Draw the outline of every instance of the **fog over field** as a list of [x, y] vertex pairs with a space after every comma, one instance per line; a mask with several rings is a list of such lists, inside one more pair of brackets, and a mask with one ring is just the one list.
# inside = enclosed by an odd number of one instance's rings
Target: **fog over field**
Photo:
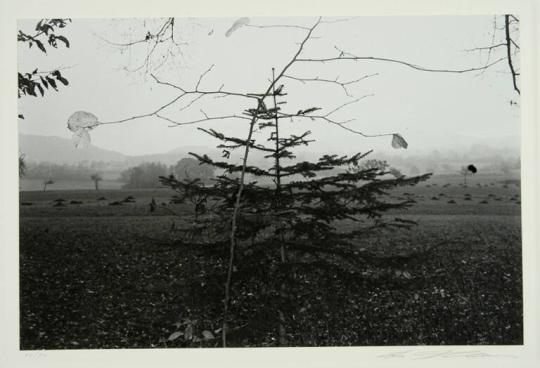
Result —
[[[36, 164], [48, 165], [46, 164], [62, 165], [73, 171], [75, 167], [84, 167], [89, 172], [75, 177], [67, 175], [55, 175], [56, 184], [50, 189], [92, 189], [93, 185], [89, 179], [90, 173], [97, 172], [104, 176], [103, 189], [120, 189], [122, 185], [120, 178], [121, 172], [143, 163], [161, 163], [169, 166], [186, 157], [191, 157], [188, 152], [205, 153], [218, 158], [221, 154], [218, 148], [210, 146], [180, 146], [167, 152], [142, 155], [128, 155], [90, 145], [84, 148], [75, 148], [71, 139], [49, 136], [21, 135], [19, 137], [19, 148], [24, 154], [28, 164], [27, 175], [20, 180], [20, 190], [42, 190], [42, 180], [46, 179], [47, 173], [42, 171], [36, 171]], [[493, 180], [515, 180], [520, 178], [520, 151], [506, 142], [496, 146], [492, 141], [485, 144], [478, 144], [459, 151], [448, 148], [426, 152], [418, 149], [416, 154], [405, 155], [386, 151], [374, 151], [369, 158], [387, 161], [389, 165], [408, 175], [430, 172], [437, 176], [456, 176], [452, 181], [460, 181], [459, 171], [462, 166], [474, 163], [480, 171], [476, 177], [481, 182], [497, 177]], [[306, 149], [297, 151], [297, 161], [317, 159], [325, 153]], [[337, 147], [329, 153], [341, 155], [354, 153]], [[259, 162], [264, 165], [264, 156], [256, 153], [252, 157], [252, 162]]]

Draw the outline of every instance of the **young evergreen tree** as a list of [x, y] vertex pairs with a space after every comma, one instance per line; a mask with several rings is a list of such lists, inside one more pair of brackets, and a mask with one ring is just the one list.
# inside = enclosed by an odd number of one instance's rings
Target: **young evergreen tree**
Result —
[[[287, 345], [293, 322], [290, 318], [298, 307], [296, 297], [300, 292], [300, 280], [314, 273], [329, 273], [346, 277], [361, 271], [373, 256], [360, 250], [367, 234], [384, 228], [413, 226], [413, 222], [396, 218], [385, 218], [381, 215], [388, 210], [408, 208], [413, 200], [393, 201], [387, 195], [388, 191], [398, 186], [413, 185], [428, 178], [430, 174], [413, 177], [396, 177], [378, 167], [363, 166], [361, 162], [370, 152], [356, 154], [349, 156], [325, 155], [314, 161], [297, 161], [294, 152], [297, 147], [309, 145], [311, 132], [307, 131], [299, 135], [282, 135], [279, 124], [293, 115], [281, 111], [279, 98], [285, 96], [282, 86], [273, 89], [269, 96], [274, 104], [269, 109], [261, 99], [257, 109], [246, 110], [244, 114], [256, 121], [260, 132], [267, 132], [265, 143], [226, 135], [213, 129], [197, 128], [220, 141], [218, 148], [222, 149], [224, 159], [217, 160], [205, 155], [190, 153], [202, 163], [225, 171], [216, 178], [212, 186], [206, 186], [197, 180], [179, 180], [174, 177], [161, 177], [161, 183], [175, 190], [179, 194], [174, 198], [178, 202], [191, 202], [194, 206], [193, 217], [182, 231], [184, 241], [192, 245], [198, 245], [223, 257], [222, 264], [227, 264], [228, 237], [232, 232], [230, 219], [234, 212], [241, 181], [236, 174], [244, 171], [257, 179], [244, 184], [237, 219], [234, 276], [227, 274], [227, 289], [234, 282], [237, 295], [225, 294], [225, 321], [230, 304], [248, 285], [255, 285], [266, 312], [273, 311], [263, 319], [269, 322], [268, 329], [278, 328], [279, 345]], [[236, 164], [229, 158], [231, 151], [246, 148], [264, 153], [267, 165], [245, 166]], [[314, 107], [296, 112], [295, 116], [308, 115], [319, 109]], [[221, 270], [208, 277], [225, 277]], [[339, 226], [345, 222], [353, 222], [354, 226]], [[269, 177], [274, 185], [263, 184]], [[249, 319], [250, 315], [242, 315], [240, 319]]]

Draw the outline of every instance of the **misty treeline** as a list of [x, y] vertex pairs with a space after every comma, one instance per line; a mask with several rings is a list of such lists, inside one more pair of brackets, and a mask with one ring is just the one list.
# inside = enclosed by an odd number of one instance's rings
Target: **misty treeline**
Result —
[[422, 172], [431, 172], [435, 175], [454, 175], [459, 174], [461, 167], [465, 164], [473, 162], [479, 167], [481, 174], [500, 175], [506, 176], [514, 174], [519, 175], [521, 160], [518, 153], [513, 155], [508, 153], [511, 149], [504, 149], [498, 150], [487, 147], [477, 146], [465, 151], [442, 151], [434, 150], [424, 154], [419, 154], [411, 156], [397, 155], [390, 155], [382, 153], [378, 153], [377, 157], [381, 160], [391, 163], [391, 166], [408, 175], [416, 175]]
[[25, 172], [24, 177], [28, 179], [44, 179], [53, 178], [56, 180], [77, 180], [86, 181], [90, 180], [90, 176], [95, 173], [95, 169], [91, 166], [83, 163], [73, 164], [59, 164], [44, 162], [37, 163], [30, 161], [26, 163], [27, 168]]
[[177, 178], [184, 179], [184, 178], [199, 179], [204, 183], [208, 183], [214, 176], [214, 170], [208, 165], [200, 165], [197, 160], [190, 158], [182, 158], [174, 165], [166, 165], [160, 162], [145, 162], [135, 166], [130, 167], [125, 163], [97, 161], [87, 161], [76, 164], [60, 164], [45, 162], [25, 162], [24, 178], [31, 179], [45, 179], [83, 181], [90, 181], [94, 175], [99, 175], [101, 179], [113, 180], [125, 183], [124, 189], [133, 189], [154, 188], [160, 186], [158, 177], [163, 176], [168, 176], [172, 175]]
[[168, 166], [159, 162], [148, 162], [137, 165], [121, 172], [119, 180], [125, 184], [122, 188], [130, 189], [155, 188], [161, 186], [159, 177], [168, 176], [183, 179], [199, 179], [203, 183], [208, 184], [214, 176], [214, 169], [207, 165], [201, 164], [196, 160], [192, 158], [183, 158], [174, 165]]
[[[495, 148], [488, 146], [476, 145], [466, 149], [454, 149], [450, 150], [446, 149], [439, 150], [435, 149], [420, 153], [414, 154], [405, 153], [397, 154], [377, 151], [370, 155], [368, 161], [372, 163], [377, 162], [390, 169], [396, 170], [405, 175], [417, 175], [421, 173], [429, 172], [434, 174], [434, 176], [443, 175], [459, 175], [460, 170], [463, 165], [471, 163], [475, 163], [478, 167], [482, 175], [486, 174], [493, 175], [519, 175], [520, 165], [520, 158], [519, 151], [511, 147], [505, 147]], [[296, 155], [299, 160], [313, 160], [324, 154], [324, 152], [310, 151], [303, 150]], [[252, 160], [253, 165], [262, 165], [266, 162], [263, 156], [258, 156], [254, 154]]]
[[[215, 171], [207, 165], [200, 165], [195, 159], [187, 157], [180, 160], [174, 165], [167, 165], [161, 162], [146, 162], [132, 166], [128, 163], [115, 161], [85, 161], [74, 164], [65, 164], [29, 161], [24, 163], [24, 169], [21, 176], [28, 179], [45, 179], [86, 181], [90, 180], [90, 176], [96, 173], [101, 173], [105, 180], [113, 180], [125, 183], [127, 188], [153, 188], [159, 186], [158, 177], [173, 174], [177, 178], [201, 179], [205, 184], [209, 184], [216, 175]], [[456, 153], [433, 151], [428, 154], [420, 156], [406, 157], [397, 155], [373, 154], [369, 161], [385, 163], [389, 168], [406, 175], [417, 175], [423, 172], [431, 172], [435, 175], [459, 175], [460, 168], [464, 163], [473, 162], [481, 169], [482, 174], [488, 174], [511, 176], [520, 172], [520, 156], [513, 157], [494, 155], [487, 157], [480, 157], [474, 152], [462, 152], [460, 156]], [[256, 165], [263, 164], [265, 160], [255, 160]], [[262, 177], [261, 181], [270, 184], [272, 182]], [[309, 159], [310, 155], [302, 154], [303, 159]], [[328, 171], [325, 176], [336, 172]]]

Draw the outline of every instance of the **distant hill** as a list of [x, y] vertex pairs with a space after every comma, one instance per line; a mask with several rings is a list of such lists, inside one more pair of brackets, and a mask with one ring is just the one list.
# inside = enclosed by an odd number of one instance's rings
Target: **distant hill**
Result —
[[[132, 156], [90, 145], [89, 147], [82, 149], [75, 148], [71, 140], [54, 136], [44, 136], [19, 134], [19, 151], [24, 154], [29, 162], [47, 162], [57, 164], [77, 164], [84, 161], [93, 162], [102, 161], [108, 163], [110, 169], [118, 172], [145, 162], [160, 162], [167, 165], [173, 165], [181, 159], [188, 156], [189, 152], [207, 154], [216, 159], [221, 157], [221, 150], [200, 146], [182, 146], [166, 152], [156, 154]], [[436, 150], [413, 154], [406, 152], [393, 153], [381, 152], [375, 152], [369, 157], [387, 161], [390, 165], [397, 168], [406, 174], [429, 171], [439, 174], [457, 173], [462, 165], [473, 163], [483, 172], [489, 171], [494, 172], [501, 171], [501, 166], [506, 166], [509, 170], [519, 174], [519, 144], [516, 148], [515, 141], [511, 139], [508, 144], [470, 145], [467, 149], [459, 150]], [[297, 160], [316, 159], [325, 153], [306, 150], [296, 153]], [[251, 153], [252, 163], [268, 164], [261, 153], [255, 151]], [[231, 158], [236, 160], [239, 156], [239, 152], [235, 150]]]
[[221, 156], [220, 152], [216, 149], [209, 149], [208, 147], [200, 146], [182, 146], [166, 152], [164, 153], [144, 155], [132, 156], [127, 156], [127, 162], [129, 166], [135, 165], [139, 164], [143, 162], [159, 162], [163, 163], [167, 165], [172, 165], [177, 163], [181, 159], [189, 156], [189, 152], [200, 154], [207, 154], [211, 156], [217, 157]]
[[28, 161], [41, 162], [48, 162], [60, 164], [72, 164], [84, 161], [125, 161], [127, 156], [117, 152], [99, 148], [90, 144], [87, 148], [76, 148], [70, 139], [53, 136], [44, 136], [19, 134], [19, 152], [23, 153]]
[[174, 164], [182, 158], [187, 157], [189, 152], [201, 153], [202, 154], [221, 155], [217, 149], [210, 150], [206, 147], [198, 146], [183, 146], [167, 152], [157, 154], [133, 156], [127, 155], [115, 151], [103, 149], [90, 144], [87, 148], [75, 148], [73, 142], [69, 139], [53, 136], [28, 135], [19, 134], [19, 152], [24, 153], [26, 158], [30, 162], [46, 162], [58, 164], [76, 164], [85, 161], [98, 161], [124, 163], [126, 167], [137, 165], [144, 162], [159, 162], [169, 165]]

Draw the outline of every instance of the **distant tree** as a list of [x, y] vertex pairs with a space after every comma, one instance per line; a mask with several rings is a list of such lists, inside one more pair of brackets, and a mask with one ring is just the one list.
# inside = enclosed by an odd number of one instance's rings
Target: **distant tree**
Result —
[[93, 173], [91, 169], [81, 164], [75, 165], [62, 164], [62, 165], [45, 162], [41, 162], [37, 163], [33, 162], [24, 162], [27, 166], [25, 177], [32, 179], [41, 179], [45, 177], [53, 177], [57, 180], [71, 180], [86, 181]]
[[360, 163], [355, 167], [354, 165], [352, 171], [356, 171], [369, 170], [375, 169], [379, 171], [380, 172], [385, 172], [389, 169], [389, 165], [386, 160], [370, 159]]
[[390, 169], [389, 167], [389, 174], [392, 175], [395, 179], [400, 178], [404, 176], [401, 171], [396, 168], [391, 167]]
[[400, 178], [404, 176], [401, 171], [396, 168], [390, 166], [386, 160], [370, 159], [369, 160], [361, 161], [355, 165], [354, 164], [348, 169], [352, 172], [356, 172], [368, 170], [376, 170], [379, 174], [383, 175], [388, 174], [396, 178]]
[[471, 174], [475, 174], [477, 171], [476, 167], [473, 165], [469, 165], [467, 166], [462, 166], [460, 170], [460, 174], [464, 177], [464, 184], [467, 185], [467, 176]]
[[102, 177], [97, 173], [90, 175], [91, 180], [94, 182], [96, 191], [100, 190], [99, 189], [99, 183], [102, 179]]
[[164, 164], [158, 163], [145, 163], [128, 169], [121, 173], [120, 180], [125, 183], [124, 188], [129, 189], [154, 188], [160, 185], [159, 177], [167, 175], [167, 168]]
[[511, 172], [512, 170], [508, 162], [502, 162], [500, 163], [499, 164], [499, 169], [501, 173], [505, 176], [508, 176]]
[[467, 176], [468, 176], [470, 172], [468, 171], [466, 166], [462, 166], [460, 170], [460, 175], [462, 175], [464, 180], [464, 184], [467, 185]]
[[154, 197], [152, 197], [151, 200], [150, 204], [149, 202], [150, 212], [154, 212], [156, 208], [157, 204]]
[[419, 175], [420, 173], [420, 169], [416, 166], [412, 165], [409, 169], [410, 174], [413, 175]]
[[448, 172], [452, 170], [452, 166], [451, 165], [447, 163], [443, 163], [441, 166], [441, 167], [444, 172]]
[[43, 191], [45, 192], [47, 188], [48, 185], [51, 185], [55, 183], [52, 179], [44, 179], [43, 182]]
[[197, 160], [191, 157], [181, 158], [173, 168], [172, 173], [179, 179], [197, 179], [201, 180], [204, 184], [208, 184], [211, 178], [213, 178], [215, 169], [211, 166], [206, 164], [202, 164]]
[[20, 154], [19, 157], [19, 177], [21, 177], [25, 176], [27, 170], [27, 166], [24, 157], [25, 156], [24, 154]]

